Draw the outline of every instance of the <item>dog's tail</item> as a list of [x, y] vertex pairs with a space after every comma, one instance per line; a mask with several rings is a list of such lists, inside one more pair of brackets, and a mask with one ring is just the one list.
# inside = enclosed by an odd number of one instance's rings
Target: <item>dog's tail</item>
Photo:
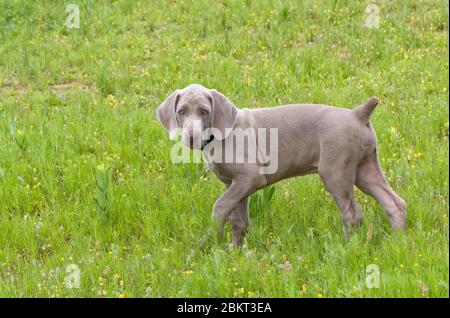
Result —
[[375, 97], [371, 97], [367, 102], [352, 110], [353, 114], [363, 123], [368, 125], [370, 117], [375, 108], [378, 103], [378, 99]]

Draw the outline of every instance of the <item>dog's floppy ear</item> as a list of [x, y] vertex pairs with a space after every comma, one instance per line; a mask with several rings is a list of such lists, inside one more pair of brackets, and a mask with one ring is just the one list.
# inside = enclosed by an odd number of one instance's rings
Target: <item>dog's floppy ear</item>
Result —
[[176, 136], [177, 132], [178, 124], [176, 117], [176, 109], [177, 103], [179, 99], [179, 94], [180, 90], [176, 90], [176, 91], [169, 95], [169, 97], [157, 108], [156, 113], [158, 119], [169, 133], [170, 140], [174, 140]]
[[229, 99], [219, 92], [212, 88], [210, 91], [212, 107], [212, 119], [211, 126], [217, 129], [221, 132], [221, 136], [214, 136], [218, 139], [225, 139], [231, 131], [234, 126], [237, 114], [237, 108]]

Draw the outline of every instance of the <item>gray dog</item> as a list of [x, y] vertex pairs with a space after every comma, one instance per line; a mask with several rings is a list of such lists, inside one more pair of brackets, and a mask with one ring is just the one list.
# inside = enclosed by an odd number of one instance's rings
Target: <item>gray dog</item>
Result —
[[[345, 235], [347, 229], [358, 225], [362, 222], [363, 216], [354, 198], [354, 185], [375, 198], [388, 214], [393, 228], [403, 229], [406, 225], [406, 203], [389, 187], [377, 157], [377, 144], [375, 132], [369, 121], [370, 116], [378, 102], [377, 98], [372, 98], [366, 103], [352, 110], [322, 105], [300, 104], [280, 106], [271, 108], [239, 109], [224, 95], [213, 89], [208, 89], [195, 83], [171, 94], [157, 110], [157, 117], [164, 127], [169, 131], [171, 140], [175, 138], [178, 128], [182, 128], [182, 143], [192, 149], [201, 149], [209, 167], [228, 189], [216, 202], [213, 208], [213, 215], [218, 221], [220, 235], [226, 221], [231, 220], [233, 233], [233, 246], [239, 246], [249, 223], [248, 212], [248, 199], [251, 194], [264, 187], [286, 178], [314, 173], [319, 173], [327, 189], [333, 196], [340, 211]], [[258, 156], [256, 161], [237, 162], [222, 160], [211, 160], [211, 149], [225, 149], [218, 159], [224, 159], [233, 148], [227, 147], [226, 142], [232, 139], [233, 132], [239, 129], [244, 130], [252, 129], [256, 132], [246, 136], [256, 141]], [[276, 133], [276, 157], [267, 158], [265, 145], [270, 143]], [[276, 170], [265, 171], [260, 168], [270, 166], [271, 161], [276, 162]], [[250, 150], [243, 150], [244, 159], [249, 159]], [[267, 132], [262, 137], [257, 131]]]

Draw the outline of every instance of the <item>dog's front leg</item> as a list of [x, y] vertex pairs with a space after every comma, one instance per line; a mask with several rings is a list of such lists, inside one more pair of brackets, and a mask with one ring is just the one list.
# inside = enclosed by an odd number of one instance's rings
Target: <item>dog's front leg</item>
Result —
[[232, 212], [230, 217], [231, 221], [233, 234], [232, 245], [235, 248], [240, 246], [249, 224], [248, 207], [248, 201], [249, 197], [246, 197], [239, 202], [237, 206]]
[[235, 178], [232, 182], [225, 193], [218, 199], [214, 205], [213, 210], [213, 217], [217, 219], [218, 225], [218, 233], [220, 238], [223, 234], [223, 228], [225, 223], [234, 209], [242, 210], [240, 207], [241, 201], [247, 201], [246, 198], [251, 194], [263, 186], [266, 178], [262, 179], [260, 175], [258, 178], [254, 178], [246, 176], [245, 177]]

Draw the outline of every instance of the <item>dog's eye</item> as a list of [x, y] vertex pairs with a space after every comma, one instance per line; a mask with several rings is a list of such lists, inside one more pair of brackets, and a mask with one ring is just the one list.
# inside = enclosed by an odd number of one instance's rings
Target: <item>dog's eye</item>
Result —
[[180, 109], [177, 111], [179, 115], [180, 113], [181, 115], [184, 114], [184, 110], [183, 109]]
[[203, 115], [209, 114], [209, 111], [207, 109], [203, 109], [202, 112]]

